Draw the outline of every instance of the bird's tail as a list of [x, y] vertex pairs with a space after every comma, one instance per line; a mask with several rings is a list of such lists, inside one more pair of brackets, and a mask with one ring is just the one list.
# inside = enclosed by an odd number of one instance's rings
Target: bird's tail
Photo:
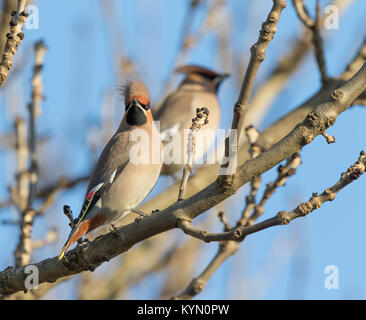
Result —
[[74, 227], [70, 233], [68, 239], [62, 249], [59, 255], [58, 254], [58, 259], [61, 260], [64, 256], [69, 247], [78, 240], [89, 231], [90, 224], [90, 220], [84, 220], [84, 221]]

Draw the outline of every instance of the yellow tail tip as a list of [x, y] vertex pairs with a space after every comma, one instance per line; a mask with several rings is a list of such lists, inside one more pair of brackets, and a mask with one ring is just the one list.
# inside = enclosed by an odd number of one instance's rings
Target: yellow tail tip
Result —
[[60, 260], [64, 257], [66, 250], [66, 248], [64, 247], [58, 256], [58, 260]]

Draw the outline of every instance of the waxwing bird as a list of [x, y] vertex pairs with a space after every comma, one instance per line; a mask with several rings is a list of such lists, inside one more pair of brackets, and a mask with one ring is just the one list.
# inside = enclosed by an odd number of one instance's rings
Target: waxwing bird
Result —
[[[210, 130], [213, 134], [207, 134], [208, 139], [205, 147], [196, 150], [195, 159], [202, 158], [207, 151], [208, 148], [214, 141], [220, 118], [220, 106], [217, 97], [217, 93], [220, 85], [225, 78], [229, 76], [228, 74], [221, 74], [203, 67], [194, 65], [185, 65], [176, 69], [175, 72], [184, 74], [185, 78], [176, 90], [166, 97], [157, 113], [156, 117], [160, 122], [160, 128], [161, 136], [164, 146], [164, 162], [162, 170], [162, 174], [173, 174], [184, 167], [185, 163], [184, 158], [186, 153], [187, 135], [184, 138], [184, 132], [188, 132], [196, 113], [196, 109], [204, 107], [209, 109], [209, 121], [207, 125], [202, 128], [200, 133], [204, 136], [206, 131]], [[174, 147], [168, 148], [168, 144]], [[176, 141], [179, 142], [177, 147]]]
[[153, 120], [150, 108], [150, 96], [144, 84], [138, 80], [126, 85], [123, 89], [126, 111], [118, 129], [106, 145], [99, 158], [89, 183], [82, 208], [73, 228], [59, 256], [60, 261], [65, 253], [73, 243], [92, 230], [104, 224], [111, 223], [135, 210], [138, 205], [142, 202], [152, 189], [157, 181], [161, 170], [162, 162], [161, 156], [162, 146], [159, 133]]

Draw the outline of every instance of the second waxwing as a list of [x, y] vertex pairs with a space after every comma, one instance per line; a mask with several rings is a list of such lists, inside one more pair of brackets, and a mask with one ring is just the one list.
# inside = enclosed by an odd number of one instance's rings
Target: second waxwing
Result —
[[[210, 130], [215, 133], [219, 125], [221, 112], [219, 102], [217, 98], [217, 93], [221, 83], [229, 74], [221, 74], [203, 67], [194, 65], [185, 65], [176, 69], [175, 72], [184, 74], [185, 77], [176, 90], [167, 96], [157, 113], [156, 118], [160, 123], [160, 129], [162, 141], [164, 145], [164, 162], [162, 170], [162, 174], [174, 174], [180, 170], [185, 166], [185, 158], [187, 150], [187, 134], [192, 123], [192, 119], [196, 114], [196, 109], [206, 107], [209, 111], [209, 123], [200, 130], [201, 135], [207, 137], [204, 145], [196, 147], [195, 159], [202, 159], [210, 146], [214, 142], [215, 134], [204, 134]], [[179, 144], [179, 150], [173, 145], [177, 145], [175, 141]]]

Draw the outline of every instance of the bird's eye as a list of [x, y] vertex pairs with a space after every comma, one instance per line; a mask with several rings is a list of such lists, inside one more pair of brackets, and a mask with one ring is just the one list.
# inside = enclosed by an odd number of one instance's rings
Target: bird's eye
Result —
[[141, 105], [145, 110], [149, 110], [150, 108], [150, 104], [141, 104]]

